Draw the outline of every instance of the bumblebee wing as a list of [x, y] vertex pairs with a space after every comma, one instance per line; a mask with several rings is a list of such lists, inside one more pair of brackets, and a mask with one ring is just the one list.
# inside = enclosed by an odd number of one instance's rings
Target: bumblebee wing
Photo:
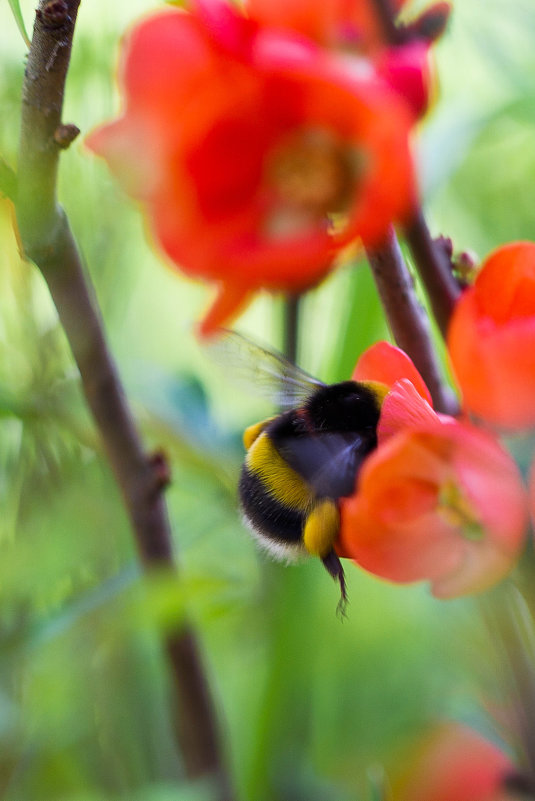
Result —
[[300, 405], [324, 384], [287, 360], [282, 354], [262, 347], [234, 331], [226, 330], [221, 337], [207, 346], [212, 357], [222, 365], [226, 373], [230, 372], [236, 382], [247, 387], [249, 391], [273, 401], [279, 408], [292, 408]]
[[282, 457], [295, 471], [301, 475], [317, 496], [336, 498], [349, 495], [354, 491], [356, 477], [362, 462], [375, 446], [376, 440], [374, 432], [319, 432], [303, 437], [291, 437], [278, 439], [276, 447]]

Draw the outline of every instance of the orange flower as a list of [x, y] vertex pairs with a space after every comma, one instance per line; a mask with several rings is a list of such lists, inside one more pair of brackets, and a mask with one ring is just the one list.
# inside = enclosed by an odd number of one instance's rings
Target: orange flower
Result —
[[172, 9], [151, 15], [136, 26], [124, 44], [121, 80], [127, 105], [121, 118], [96, 130], [87, 140], [89, 147], [105, 159], [128, 193], [142, 202], [157, 241], [173, 262], [188, 275], [215, 283], [220, 293], [201, 325], [205, 335], [232, 318], [258, 289], [301, 291], [317, 283], [331, 268], [336, 254], [358, 236], [368, 244], [379, 243], [391, 221], [409, 215], [415, 196], [409, 146], [410, 112], [369, 68], [357, 74], [353, 66], [292, 34], [263, 28], [239, 14], [230, 4], [216, 0], [199, 0], [192, 14]]
[[[332, 47], [345, 45], [357, 49], [364, 54], [383, 46], [382, 30], [372, 0], [293, 0], [246, 0], [246, 8], [252, 19], [258, 20], [261, 24], [297, 32], [323, 45]], [[406, 0], [395, 0], [394, 7], [398, 12]]]
[[448, 346], [452, 364], [468, 410], [494, 424], [513, 429], [535, 426], [535, 244], [530, 242], [515, 242], [500, 247], [487, 258], [473, 286], [463, 293], [454, 311], [448, 334]]
[[403, 583], [429, 580], [434, 596], [445, 598], [481, 591], [500, 580], [514, 565], [523, 543], [526, 520], [526, 498], [519, 472], [514, 462], [492, 436], [470, 425], [447, 418], [438, 418], [418, 394], [410, 394], [411, 402], [425, 404], [426, 409], [414, 414], [410, 423], [418, 427], [401, 429], [391, 425], [388, 435], [366, 461], [360, 473], [355, 494], [342, 502], [339, 555], [350, 557], [366, 570], [395, 582]]
[[450, 597], [482, 590], [498, 581], [511, 569], [523, 544], [527, 513], [526, 495], [516, 464], [491, 435], [468, 424], [434, 412], [425, 383], [407, 355], [384, 341], [373, 346], [361, 356], [352, 377], [357, 380], [379, 382], [391, 387], [383, 402], [378, 429], [378, 449], [367, 458], [360, 472], [355, 493], [341, 502], [341, 528], [337, 551], [376, 575], [401, 583], [428, 580], [436, 597]]
[[[378, 16], [373, 0], [331, 0], [327, 2], [320, 0], [247, 0], [246, 8], [251, 18], [265, 25], [301, 34], [325, 47], [373, 58], [378, 73], [391, 87], [403, 97], [418, 118], [427, 110], [433, 84], [429, 53], [430, 46], [437, 33], [436, 27], [440, 20], [444, 26], [450, 11], [448, 3], [439, 2], [428, 9], [413, 30], [401, 41], [395, 45], [389, 45], [385, 40], [381, 22]], [[394, 11], [399, 12], [406, 0], [394, 0], [393, 5]]]
[[432, 406], [432, 399], [426, 384], [410, 358], [403, 350], [385, 341], [379, 341], [367, 349], [359, 358], [350, 379], [357, 381], [372, 381], [381, 383], [393, 389], [397, 382], [405, 380], [409, 381], [417, 393]]
[[415, 40], [403, 45], [383, 49], [377, 56], [375, 60], [375, 66], [378, 73], [408, 104], [416, 118], [422, 117], [428, 109], [434, 95], [435, 82], [434, 73], [430, 59], [430, 43], [420, 40]]
[[434, 729], [420, 748], [416, 757], [405, 772], [405, 777], [394, 793], [394, 801], [512, 801], [516, 797], [506, 791], [505, 779], [515, 771], [510, 759], [495, 745], [464, 725], [448, 722]]

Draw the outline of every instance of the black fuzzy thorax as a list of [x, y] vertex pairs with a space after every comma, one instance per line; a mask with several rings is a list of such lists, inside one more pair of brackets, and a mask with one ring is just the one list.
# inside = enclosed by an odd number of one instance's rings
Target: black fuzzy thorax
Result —
[[266, 431], [273, 445], [285, 462], [305, 480], [316, 497], [338, 498], [351, 495], [354, 491], [357, 474], [364, 459], [377, 445], [377, 429], [380, 413], [380, 401], [372, 389], [353, 380], [319, 388], [302, 407], [282, 414], [270, 423]]
[[381, 403], [378, 397], [370, 387], [355, 381], [347, 381], [322, 387], [309, 398], [303, 409], [315, 431], [324, 431], [366, 433], [375, 433], [379, 422]]

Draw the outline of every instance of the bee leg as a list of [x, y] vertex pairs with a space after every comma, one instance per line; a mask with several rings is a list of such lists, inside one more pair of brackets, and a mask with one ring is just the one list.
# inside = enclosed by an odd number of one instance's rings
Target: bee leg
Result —
[[303, 543], [308, 553], [315, 556], [319, 556], [330, 575], [340, 584], [341, 597], [337, 609], [338, 614], [343, 617], [347, 603], [345, 576], [341, 563], [332, 546], [338, 535], [340, 524], [340, 518], [338, 506], [334, 500], [325, 498], [317, 502], [307, 517], [303, 532]]
[[348, 601], [344, 571], [341, 562], [334, 549], [331, 549], [327, 555], [321, 559], [329, 574], [339, 583], [341, 596], [337, 608], [337, 614], [342, 618], [346, 616], [346, 609]]

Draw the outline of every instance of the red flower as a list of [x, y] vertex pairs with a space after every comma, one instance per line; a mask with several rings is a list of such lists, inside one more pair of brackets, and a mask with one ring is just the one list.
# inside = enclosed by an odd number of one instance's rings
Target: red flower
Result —
[[517, 559], [523, 540], [526, 520], [524, 491], [515, 463], [488, 434], [462, 423], [438, 423], [423, 429], [398, 432], [369, 457], [362, 469], [355, 495], [342, 503], [342, 520], [339, 554], [352, 558], [362, 567], [379, 576], [401, 583], [430, 580], [433, 594], [443, 598], [481, 591], [495, 583], [508, 573]]
[[222, 1], [203, 0], [192, 14], [171, 10], [155, 14], [139, 23], [125, 42], [121, 80], [127, 104], [123, 116], [89, 136], [89, 147], [104, 157], [128, 193], [142, 201], [157, 241], [166, 253], [186, 274], [218, 284], [220, 294], [201, 326], [204, 334], [229, 321], [258, 289], [301, 291], [317, 283], [332, 266], [334, 257], [347, 243], [360, 236], [369, 244], [379, 243], [390, 221], [409, 215], [415, 194], [408, 142], [410, 113], [372, 72], [356, 76], [353, 66], [292, 35], [261, 28]]
[[515, 242], [500, 247], [487, 258], [473, 286], [465, 291], [456, 306], [449, 329], [448, 344], [452, 365], [462, 392], [465, 405], [468, 410], [492, 423], [509, 428], [522, 428], [535, 425], [535, 244], [530, 242]]
[[416, 40], [400, 46], [383, 49], [376, 57], [375, 64], [378, 73], [409, 105], [416, 117], [422, 117], [427, 110], [431, 99], [433, 86], [432, 71], [429, 53], [430, 43], [420, 40]]
[[506, 791], [505, 780], [515, 770], [510, 759], [495, 745], [467, 727], [460, 724], [448, 723], [434, 729], [422, 745], [417, 756], [410, 765], [402, 782], [394, 793], [394, 801], [513, 801], [514, 796]]
[[410, 358], [404, 351], [385, 341], [379, 341], [367, 349], [359, 358], [351, 377], [354, 381], [371, 381], [384, 384], [392, 390], [398, 381], [408, 380], [419, 395], [432, 406], [432, 400], [429, 391], [423, 379]]
[[[368, 457], [361, 470], [354, 495], [341, 503], [341, 530], [337, 550], [340, 556], [350, 557], [370, 572], [396, 582], [431, 581], [432, 593], [439, 597], [450, 597], [483, 590], [500, 579], [511, 569], [522, 547], [526, 522], [526, 496], [516, 464], [493, 437], [475, 427], [435, 413], [408, 377], [389, 380], [388, 352], [383, 350], [382, 379], [374, 364], [370, 371], [357, 367], [355, 374], [362, 379], [381, 381], [392, 386], [383, 403], [378, 432], [379, 448]], [[396, 353], [391, 378], [399, 376], [403, 368]], [[415, 370], [409, 359], [413, 379]], [[416, 372], [416, 384], [422, 381]]]
[[[323, 46], [373, 58], [378, 73], [391, 87], [403, 97], [418, 118], [427, 110], [432, 85], [429, 52], [431, 41], [425, 30], [431, 26], [422, 25], [422, 31], [415, 31], [408, 39], [393, 46], [385, 42], [383, 31], [373, 0], [333, 0], [329, 2], [302, 0], [247, 0], [246, 8], [251, 18], [265, 25], [301, 34]], [[430, 8], [422, 17], [438, 17], [441, 21], [448, 17], [449, 7], [447, 3], [438, 3]], [[400, 11], [406, 0], [397, 0], [393, 5], [395, 11]]]
[[[373, 4], [372, 0], [295, 0], [246, 0], [246, 8], [251, 18], [269, 26], [300, 33], [325, 46], [351, 46], [364, 54], [383, 46], [382, 28]], [[396, 0], [394, 4], [395, 10], [399, 11], [406, 0]]]

